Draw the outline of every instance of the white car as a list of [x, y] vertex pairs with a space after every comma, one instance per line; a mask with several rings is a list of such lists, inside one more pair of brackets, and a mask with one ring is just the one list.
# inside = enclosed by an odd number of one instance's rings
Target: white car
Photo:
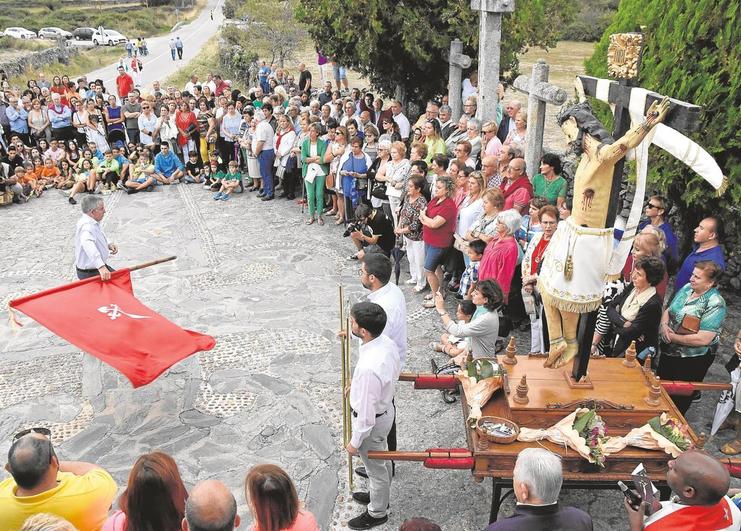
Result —
[[37, 36], [35, 32], [26, 29], [21, 27], [10, 27], [5, 30], [4, 35], [12, 37], [22, 39], [35, 39]]
[[104, 45], [113, 46], [119, 44], [125, 43], [127, 40], [127, 38], [118, 32], [113, 30], [106, 30], [104, 29], [102, 35], [100, 30], [96, 30], [93, 34], [92, 41], [94, 45]]
[[57, 27], [42, 27], [38, 32], [38, 37], [41, 39], [48, 38], [53, 39], [57, 38], [70, 39], [72, 38], [72, 33], [61, 29]]

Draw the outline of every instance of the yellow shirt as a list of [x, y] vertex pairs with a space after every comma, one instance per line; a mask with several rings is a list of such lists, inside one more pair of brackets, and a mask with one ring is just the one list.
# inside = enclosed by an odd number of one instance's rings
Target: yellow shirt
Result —
[[95, 469], [82, 476], [64, 472], [59, 472], [57, 477], [58, 483], [57, 487], [37, 495], [26, 497], [16, 497], [17, 486], [12, 478], [0, 482], [0, 531], [18, 531], [29, 516], [39, 513], [51, 513], [65, 518], [81, 531], [99, 531], [107, 517], [108, 512], [117, 490], [117, 485], [109, 473], [101, 469]]

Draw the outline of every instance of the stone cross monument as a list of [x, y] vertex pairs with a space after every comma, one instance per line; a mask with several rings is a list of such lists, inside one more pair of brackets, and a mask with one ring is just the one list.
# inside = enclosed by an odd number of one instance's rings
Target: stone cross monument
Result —
[[530, 78], [524, 75], [518, 76], [513, 83], [514, 89], [528, 95], [528, 124], [526, 142], [527, 147], [526, 154], [526, 164], [528, 175], [532, 176], [537, 173], [542, 152], [546, 106], [547, 103], [560, 106], [566, 102], [568, 95], [563, 89], [548, 83], [549, 71], [549, 66], [543, 59], [539, 59], [533, 66]]
[[459, 39], [455, 39], [450, 43], [449, 64], [448, 102], [452, 110], [452, 121], [457, 121], [462, 112], [462, 70], [471, 66], [471, 58], [462, 53], [463, 47], [463, 43]]
[[500, 49], [502, 22], [502, 13], [513, 12], [515, 8], [515, 0], [471, 0], [471, 9], [479, 12], [480, 17], [479, 40], [478, 90], [477, 117], [483, 122], [494, 120], [496, 116], [496, 110], [498, 102], [497, 89], [499, 81], [500, 59]]

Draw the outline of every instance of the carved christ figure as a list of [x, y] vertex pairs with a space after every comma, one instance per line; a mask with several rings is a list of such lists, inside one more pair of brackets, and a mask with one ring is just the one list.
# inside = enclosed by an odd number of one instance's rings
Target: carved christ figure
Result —
[[538, 282], [547, 318], [550, 344], [546, 367], [560, 367], [578, 354], [577, 331], [579, 315], [596, 310], [600, 305], [608, 267], [614, 246], [613, 227], [606, 227], [615, 164], [630, 150], [639, 145], [650, 130], [665, 118], [670, 103], [665, 98], [658, 106], [655, 101], [648, 110], [645, 121], [629, 130], [623, 137], [615, 141], [596, 118], [587, 102], [574, 104], [559, 113], [558, 122], [575, 151], [581, 158], [575, 175], [572, 216], [559, 225], [545, 253]]

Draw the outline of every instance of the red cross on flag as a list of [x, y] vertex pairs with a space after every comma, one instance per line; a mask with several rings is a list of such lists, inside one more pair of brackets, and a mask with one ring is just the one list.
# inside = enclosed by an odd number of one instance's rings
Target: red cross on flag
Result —
[[99, 276], [57, 287], [11, 301], [10, 308], [20, 311], [82, 350], [109, 364], [127, 377], [135, 388], [150, 383], [171, 366], [196, 352], [212, 349], [216, 343], [213, 337], [181, 328], [141, 303], [134, 295], [129, 270], [123, 269], [112, 273], [110, 281], [103, 282]]

